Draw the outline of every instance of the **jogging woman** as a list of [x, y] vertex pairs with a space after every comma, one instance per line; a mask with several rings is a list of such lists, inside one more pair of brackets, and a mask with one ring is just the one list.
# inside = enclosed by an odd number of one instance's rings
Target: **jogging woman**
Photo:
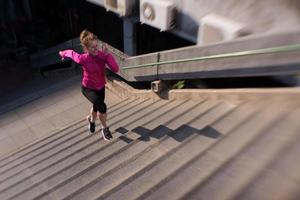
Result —
[[80, 54], [72, 50], [68, 50], [60, 51], [59, 54], [62, 58], [71, 58], [75, 62], [81, 65], [83, 70], [82, 87], [81, 89], [82, 93], [93, 105], [87, 118], [89, 125], [89, 129], [91, 133], [95, 133], [95, 122], [98, 114], [102, 125], [101, 132], [105, 140], [109, 140], [112, 139], [112, 135], [106, 122], [107, 120], [107, 107], [104, 101], [105, 99], [105, 86], [106, 82], [105, 75], [105, 68], [108, 67], [114, 72], [118, 72], [119, 67], [116, 61], [113, 56], [105, 51], [101, 51], [99, 48], [99, 41], [96, 35], [86, 30], [83, 30], [80, 35], [80, 41], [84, 51], [84, 53]]

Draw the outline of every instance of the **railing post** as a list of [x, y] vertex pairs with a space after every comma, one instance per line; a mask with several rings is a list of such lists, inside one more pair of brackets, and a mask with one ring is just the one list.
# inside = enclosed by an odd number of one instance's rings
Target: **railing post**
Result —
[[157, 55], [157, 63], [156, 67], [157, 67], [156, 79], [159, 80], [159, 69], [160, 63], [159, 65], [160, 61], [160, 52], [158, 52]]
[[159, 80], [151, 82], [151, 90], [156, 93], [158, 94], [162, 94], [160, 93], [167, 88], [167, 84], [163, 81], [162, 80]]

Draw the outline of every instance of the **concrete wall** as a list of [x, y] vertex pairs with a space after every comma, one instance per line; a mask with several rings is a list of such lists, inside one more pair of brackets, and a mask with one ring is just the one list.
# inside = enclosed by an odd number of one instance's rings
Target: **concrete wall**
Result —
[[[153, 65], [148, 67], [138, 68], [127, 70], [121, 70], [120, 75], [129, 81], [142, 81], [157, 80], [157, 65]], [[159, 61], [158, 54], [159, 53], [150, 53], [152, 54], [148, 54], [140, 56], [130, 57], [125, 60], [120, 64], [122, 69], [123, 66], [129, 67], [127, 66], [132, 66], [139, 65], [147, 63], [155, 63]]]
[[232, 57], [228, 58], [222, 58], [188, 62], [183, 62], [168, 64], [162, 64], [150, 66], [146, 68], [137, 68], [131, 69], [126, 67], [134, 65], [138, 65], [155, 62], [156, 60], [160, 62], [199, 57], [217, 55], [236, 52], [253, 50], [269, 48], [296, 44], [300, 44], [300, 31], [292, 31], [292, 32], [276, 34], [266, 34], [233, 40], [228, 42], [212, 44], [203, 46], [194, 46], [148, 54], [136, 57], [131, 57], [123, 62], [120, 66], [125, 67], [122, 72], [122, 76], [129, 81], [145, 81], [181, 79], [230, 77], [251, 76], [265, 76], [295, 74], [299, 74], [300, 70], [300, 50], [282, 53], [272, 53]]
[[178, 21], [179, 29], [194, 37], [197, 37], [198, 25], [200, 19], [204, 16], [210, 13], [215, 13], [229, 18], [243, 24], [246, 24], [253, 33], [272, 32], [279, 32], [283, 30], [289, 30], [294, 29], [300, 26], [300, 0], [243, 0], [245, 1], [237, 0], [188, 0], [190, 1], [182, 0], [174, 0], [178, 5], [180, 11]]

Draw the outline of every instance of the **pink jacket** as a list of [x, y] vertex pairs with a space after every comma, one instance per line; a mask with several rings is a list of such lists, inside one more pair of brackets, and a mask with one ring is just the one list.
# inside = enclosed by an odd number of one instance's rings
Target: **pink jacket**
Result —
[[65, 50], [60, 52], [60, 55], [64, 58], [68, 57], [69, 58], [70, 58], [75, 62], [81, 65], [82, 65], [83, 70], [83, 74], [82, 85], [88, 88], [93, 89], [99, 90], [103, 88], [105, 86], [106, 82], [105, 76], [105, 72], [106, 64], [113, 72], [117, 72], [119, 71], [119, 67], [116, 61], [113, 56], [109, 53], [106, 53], [101, 51], [100, 50], [96, 56], [91, 55], [87, 53], [81, 54], [79, 54], [72, 50]]

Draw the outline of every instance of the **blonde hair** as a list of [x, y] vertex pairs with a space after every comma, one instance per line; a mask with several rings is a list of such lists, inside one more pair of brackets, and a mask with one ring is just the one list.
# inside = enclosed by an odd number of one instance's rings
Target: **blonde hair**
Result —
[[80, 41], [82, 46], [85, 47], [89, 46], [89, 43], [94, 40], [98, 40], [98, 37], [94, 34], [90, 32], [87, 30], [83, 30], [80, 35]]

